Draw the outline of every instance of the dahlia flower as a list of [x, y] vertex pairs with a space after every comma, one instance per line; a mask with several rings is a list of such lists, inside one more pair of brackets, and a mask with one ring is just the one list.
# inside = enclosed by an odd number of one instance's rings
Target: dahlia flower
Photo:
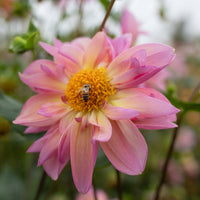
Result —
[[137, 128], [150, 129], [162, 129], [175, 127], [176, 113], [179, 111], [160, 93], [153, 89], [137, 87], [168, 65], [174, 59], [174, 50], [170, 47], [160, 44], [145, 44], [129, 48], [131, 44], [130, 35], [124, 35], [118, 38], [111, 39], [103, 32], [98, 32], [92, 39], [88, 38], [79, 38], [69, 43], [65, 43], [55, 40], [54, 46], [40, 42], [41, 46], [50, 54], [53, 56], [54, 60], [37, 60], [28, 66], [23, 73], [19, 73], [21, 80], [37, 93], [26, 102], [20, 114], [13, 123], [28, 126], [25, 133], [37, 133], [42, 131], [46, 131], [45, 135], [33, 143], [28, 150], [29, 153], [40, 152], [38, 166], [42, 165], [47, 174], [55, 181], [70, 159], [73, 178], [75, 184], [79, 192], [86, 193], [90, 188], [92, 180], [92, 176], [98, 152], [98, 146], [100, 146], [109, 160], [116, 169], [126, 174], [133, 175], [141, 174], [144, 169], [147, 157], [147, 146], [145, 140], [140, 132]]

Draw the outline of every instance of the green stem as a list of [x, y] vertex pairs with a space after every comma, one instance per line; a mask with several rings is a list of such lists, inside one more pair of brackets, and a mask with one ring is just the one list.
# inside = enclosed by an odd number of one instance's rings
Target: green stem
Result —
[[122, 193], [121, 180], [120, 172], [117, 170], [116, 171], [117, 181], [117, 185], [118, 199], [121, 200], [122, 200]]
[[43, 170], [43, 172], [40, 182], [36, 195], [34, 199], [34, 200], [38, 200], [42, 191], [45, 181], [45, 180], [47, 176], [45, 172]]
[[115, 0], [111, 0], [111, 1], [108, 7], [106, 14], [102, 23], [99, 29], [99, 31], [102, 31], [106, 22], [108, 17], [109, 17], [111, 10], [115, 2]]
[[98, 200], [97, 197], [96, 184], [93, 176], [93, 188], [94, 196], [94, 200]]

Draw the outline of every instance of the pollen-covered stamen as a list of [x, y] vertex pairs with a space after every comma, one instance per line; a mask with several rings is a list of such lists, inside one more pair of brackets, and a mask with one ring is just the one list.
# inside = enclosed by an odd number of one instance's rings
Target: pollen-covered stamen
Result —
[[116, 90], [110, 83], [110, 79], [109, 78], [106, 74], [106, 69], [102, 67], [98, 69], [85, 69], [73, 75], [68, 82], [65, 94], [67, 101], [68, 105], [74, 109], [76, 111], [88, 112], [94, 109], [99, 110], [103, 105], [108, 100], [111, 95], [115, 94]]

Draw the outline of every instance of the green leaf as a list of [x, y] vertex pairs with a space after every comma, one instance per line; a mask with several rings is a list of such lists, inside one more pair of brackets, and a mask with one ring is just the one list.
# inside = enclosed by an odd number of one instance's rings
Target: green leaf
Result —
[[[6, 119], [10, 122], [12, 123], [20, 113], [22, 109], [23, 105], [23, 104], [16, 100], [4, 94], [0, 90], [0, 116], [4, 117]], [[44, 135], [44, 132], [43, 132], [36, 134], [24, 134], [24, 132], [26, 128], [27, 127], [15, 124], [12, 124], [12, 130], [16, 131], [25, 137], [31, 140], [34, 139], [34, 140], [39, 138]]]
[[19, 115], [22, 108], [22, 104], [16, 100], [15, 100], [12, 98], [4, 94], [0, 90], [0, 115], [5, 118], [9, 121], [11, 122]]
[[108, 7], [110, 3], [110, 1], [109, 0], [100, 0], [101, 3], [104, 7], [106, 11]]
[[[4, 94], [0, 90], [0, 115], [6, 119], [10, 122], [12, 123], [12, 121], [16, 119], [16, 118], [20, 113], [22, 108], [22, 104], [16, 100]], [[13, 130], [15, 130], [20, 133], [23, 133], [25, 129], [25, 127], [20, 125], [13, 124], [12, 127]]]

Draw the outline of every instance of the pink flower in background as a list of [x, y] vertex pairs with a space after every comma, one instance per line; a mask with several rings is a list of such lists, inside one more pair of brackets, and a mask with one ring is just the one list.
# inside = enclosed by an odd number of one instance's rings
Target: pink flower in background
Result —
[[139, 25], [140, 27], [140, 25], [136, 19], [133, 14], [126, 9], [125, 8], [122, 14], [121, 23], [121, 28], [122, 34], [129, 33], [132, 35], [132, 45], [134, 45], [136, 43], [137, 39], [140, 34], [144, 34], [145, 32], [140, 31]]
[[172, 77], [176, 79], [178, 78], [182, 78], [188, 74], [188, 68], [186, 64], [185, 57], [185, 56], [179, 53], [176, 54], [176, 59], [172, 60], [174, 61], [169, 65], [169, 72], [170, 72]]
[[177, 162], [175, 160], [171, 160], [168, 167], [167, 172], [167, 179], [171, 184], [176, 185], [180, 185], [184, 183], [184, 174], [182, 166]]
[[90, 188], [92, 180], [92, 176], [98, 152], [98, 146], [99, 144], [114, 167], [118, 170], [126, 174], [133, 175], [141, 174], [144, 169], [147, 157], [147, 146], [143, 137], [138, 128], [151, 129], [158, 129], [171, 128], [177, 126], [172, 122], [176, 120], [177, 109], [160, 93], [153, 89], [137, 87], [170, 64], [174, 57], [174, 51], [171, 47], [160, 44], [145, 44], [129, 48], [131, 42], [127, 36], [122, 36], [112, 41], [104, 32], [98, 32], [92, 39], [88, 38], [79, 38], [69, 43], [63, 43], [55, 39], [54, 46], [43, 43], [40, 44], [45, 50], [53, 56], [54, 61], [46, 60], [38, 60], [29, 65], [23, 74], [19, 74], [22, 81], [38, 94], [30, 98], [25, 104], [20, 114], [14, 122], [28, 127], [25, 133], [34, 133], [46, 131], [44, 136], [32, 144], [27, 152], [40, 152], [38, 166], [43, 165], [46, 172], [52, 179], [56, 180], [62, 170], [70, 160], [73, 178], [75, 184], [80, 193], [86, 193]]
[[[76, 200], [95, 200], [94, 191], [92, 187], [91, 187], [89, 191], [85, 194], [78, 194], [76, 198]], [[97, 200], [109, 200], [107, 196], [104, 191], [100, 190], [97, 190], [96, 192]], [[112, 200], [116, 200], [118, 199], [114, 199]]]
[[195, 134], [194, 132], [191, 128], [187, 127], [181, 127], [180, 130], [180, 132], [177, 138], [177, 140], [175, 146], [176, 150], [182, 152], [189, 152], [193, 150], [191, 149], [195, 146], [196, 142]]

